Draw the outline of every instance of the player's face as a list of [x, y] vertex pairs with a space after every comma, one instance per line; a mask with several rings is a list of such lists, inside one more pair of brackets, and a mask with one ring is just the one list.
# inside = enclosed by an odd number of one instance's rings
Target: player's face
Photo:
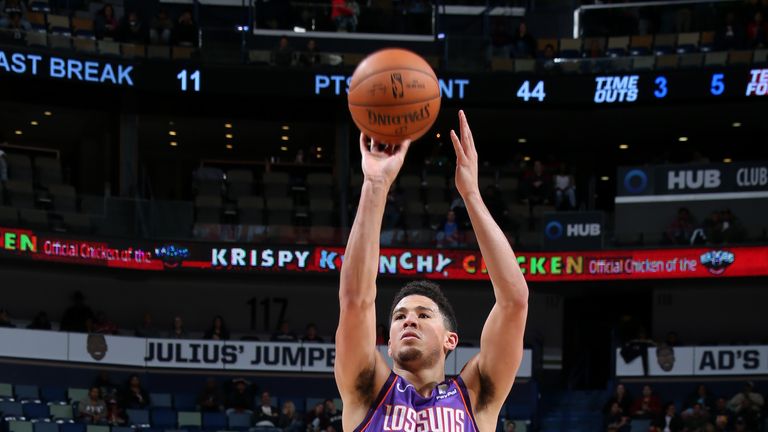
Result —
[[427, 297], [418, 295], [412, 295], [404, 298], [395, 306], [391, 319], [389, 349], [389, 354], [398, 364], [404, 364], [417, 362], [429, 366], [445, 359], [445, 352], [455, 349], [458, 342], [457, 334], [446, 329], [442, 315], [435, 302]]

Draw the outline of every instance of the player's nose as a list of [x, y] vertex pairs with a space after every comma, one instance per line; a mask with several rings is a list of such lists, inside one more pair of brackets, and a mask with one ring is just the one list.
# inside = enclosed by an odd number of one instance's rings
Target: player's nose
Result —
[[403, 326], [404, 328], [411, 327], [416, 327], [418, 326], [418, 322], [417, 317], [415, 313], [408, 313], [403, 321]]

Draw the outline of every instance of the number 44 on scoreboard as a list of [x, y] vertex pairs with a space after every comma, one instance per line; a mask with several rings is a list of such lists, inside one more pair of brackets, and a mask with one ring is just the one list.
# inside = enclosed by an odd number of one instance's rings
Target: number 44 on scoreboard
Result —
[[540, 102], [543, 102], [546, 96], [543, 81], [537, 81], [535, 85], [531, 87], [531, 83], [528, 79], [522, 83], [517, 92], [517, 97], [523, 99], [526, 103], [532, 99], [536, 99]]

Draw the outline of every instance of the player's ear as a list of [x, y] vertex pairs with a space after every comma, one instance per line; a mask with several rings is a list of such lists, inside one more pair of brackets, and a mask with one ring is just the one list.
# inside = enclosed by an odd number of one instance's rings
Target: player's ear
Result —
[[457, 346], [459, 341], [457, 333], [448, 331], [446, 334], [445, 342], [444, 343], [444, 347], [450, 351], [451, 351], [455, 350]]

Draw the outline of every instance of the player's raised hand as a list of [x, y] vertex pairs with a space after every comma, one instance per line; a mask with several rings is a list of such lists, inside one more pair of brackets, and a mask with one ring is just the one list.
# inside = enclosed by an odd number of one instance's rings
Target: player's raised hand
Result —
[[402, 166], [409, 147], [411, 142], [410, 140], [405, 140], [399, 144], [395, 145], [380, 143], [367, 136], [361, 132], [360, 137], [360, 149], [362, 156], [362, 169], [365, 179], [381, 183], [388, 187], [393, 184]]
[[480, 194], [478, 183], [478, 156], [475, 147], [471, 131], [469, 127], [465, 113], [461, 109], [459, 112], [459, 135], [452, 129], [450, 134], [457, 157], [455, 179], [457, 189], [460, 194], [465, 200], [473, 193]]

